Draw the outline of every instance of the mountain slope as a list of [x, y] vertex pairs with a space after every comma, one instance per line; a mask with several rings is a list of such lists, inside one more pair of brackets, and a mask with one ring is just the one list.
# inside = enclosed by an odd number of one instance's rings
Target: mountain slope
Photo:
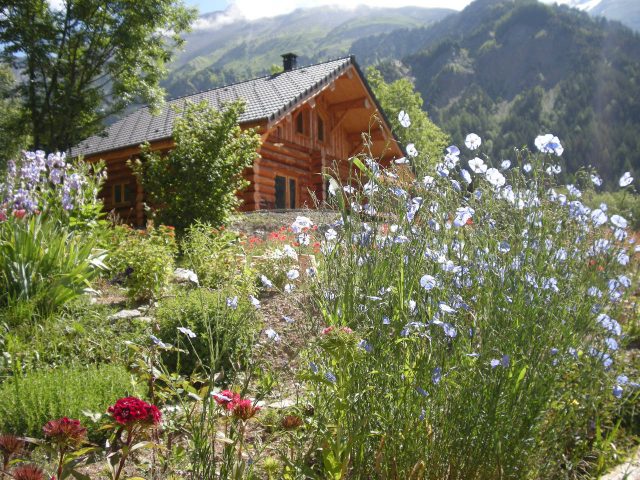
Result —
[[322, 61], [349, 53], [352, 43], [362, 37], [393, 31], [400, 28], [412, 28], [428, 25], [445, 17], [455, 11], [446, 9], [427, 9], [415, 7], [393, 8], [373, 8], [361, 6], [355, 9], [346, 10], [333, 7], [323, 7], [297, 10], [287, 15], [250, 21], [233, 18], [230, 12], [218, 12], [201, 16], [194, 31], [187, 36], [186, 48], [172, 66], [170, 74], [164, 85], [172, 97], [246, 79], [266, 73], [273, 64], [281, 65], [280, 54], [292, 51], [297, 52], [301, 64]]
[[611, 182], [622, 169], [640, 169], [640, 67], [640, 37], [618, 24], [591, 18], [585, 13], [565, 7], [549, 6], [533, 1], [483, 1], [472, 4], [454, 18], [448, 18], [432, 28], [437, 31], [445, 24], [472, 25], [478, 15], [478, 7], [484, 12], [484, 20], [474, 28], [460, 29], [427, 43], [422, 51], [406, 57], [404, 63], [408, 67], [433, 119], [460, 144], [467, 133], [474, 131], [487, 139], [487, 148], [499, 157], [506, 158], [513, 156], [512, 147], [531, 143], [536, 134], [552, 131], [564, 141], [566, 153], [562, 158], [568, 171], [575, 172], [580, 166], [593, 165]]

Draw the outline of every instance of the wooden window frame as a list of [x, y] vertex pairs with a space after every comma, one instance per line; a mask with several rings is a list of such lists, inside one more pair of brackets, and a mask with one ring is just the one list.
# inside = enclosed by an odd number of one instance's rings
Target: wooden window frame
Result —
[[[323, 116], [319, 112], [316, 115], [316, 124], [315, 126], [316, 131], [315, 133], [317, 143], [326, 143], [326, 122]], [[320, 133], [322, 130], [322, 139]], [[320, 128], [322, 125], [322, 129]]]
[[[117, 207], [126, 206], [132, 206], [132, 200], [134, 192], [131, 188], [130, 182], [120, 182], [111, 185], [111, 196], [112, 204]], [[121, 201], [116, 201], [116, 191], [117, 187], [120, 187], [120, 191]], [[126, 200], [126, 189], [129, 189], [131, 197], [129, 200]]]
[[[296, 177], [285, 175], [276, 175], [276, 177], [285, 178], [285, 205], [284, 209], [294, 209], [298, 208], [299, 202], [299, 192], [300, 188], [298, 178]], [[291, 207], [291, 194], [290, 183], [292, 180], [295, 184], [295, 204]], [[274, 187], [277, 180], [274, 177]]]
[[[294, 116], [294, 130], [295, 134], [301, 136], [306, 137], [310, 137], [310, 112], [306, 109], [300, 109]], [[298, 129], [298, 120], [300, 117], [302, 120], [302, 133]]]

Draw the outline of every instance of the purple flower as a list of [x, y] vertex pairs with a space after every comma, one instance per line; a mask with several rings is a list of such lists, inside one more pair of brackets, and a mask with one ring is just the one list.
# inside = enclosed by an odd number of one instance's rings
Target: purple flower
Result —
[[435, 367], [432, 373], [432, 382], [437, 385], [441, 380], [442, 376], [442, 371], [441, 367]]
[[623, 392], [623, 388], [619, 385], [615, 385], [612, 390], [613, 396], [619, 399], [622, 397]]
[[417, 393], [418, 393], [423, 396], [428, 396], [428, 393], [422, 388], [418, 386], [416, 389]]

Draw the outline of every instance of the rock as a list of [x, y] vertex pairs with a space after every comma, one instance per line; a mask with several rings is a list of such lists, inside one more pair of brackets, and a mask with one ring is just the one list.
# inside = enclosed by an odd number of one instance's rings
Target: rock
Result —
[[640, 480], [640, 449], [638, 449], [634, 457], [628, 461], [616, 467], [609, 473], [601, 478], [601, 480]]
[[122, 310], [108, 317], [108, 320], [113, 322], [114, 321], [125, 319], [131, 319], [141, 317], [141, 312], [136, 309], [131, 310]]
[[180, 268], [178, 268], [174, 271], [173, 278], [176, 283], [190, 283], [195, 285], [199, 285], [199, 282], [197, 274], [191, 270]]
[[288, 398], [287, 398], [280, 401], [269, 404], [270, 409], [271, 408], [278, 409], [285, 409], [293, 406], [296, 404], [295, 400]]

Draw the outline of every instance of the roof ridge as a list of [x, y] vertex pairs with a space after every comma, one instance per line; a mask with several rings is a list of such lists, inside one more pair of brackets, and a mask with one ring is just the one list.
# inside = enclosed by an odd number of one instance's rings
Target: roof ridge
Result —
[[[216, 87], [201, 90], [188, 94], [180, 95], [172, 98], [166, 99], [166, 103], [168, 103], [180, 99], [208, 92], [215, 90], [227, 88], [262, 79], [275, 77], [281, 74], [304, 69], [343, 60], [349, 60], [353, 59], [353, 55], [349, 54], [344, 56], [335, 58], [320, 62], [298, 67], [294, 69], [284, 72], [280, 72], [273, 74], [264, 75], [248, 79], [233, 83], [226, 84]], [[146, 105], [140, 108], [149, 108]]]

